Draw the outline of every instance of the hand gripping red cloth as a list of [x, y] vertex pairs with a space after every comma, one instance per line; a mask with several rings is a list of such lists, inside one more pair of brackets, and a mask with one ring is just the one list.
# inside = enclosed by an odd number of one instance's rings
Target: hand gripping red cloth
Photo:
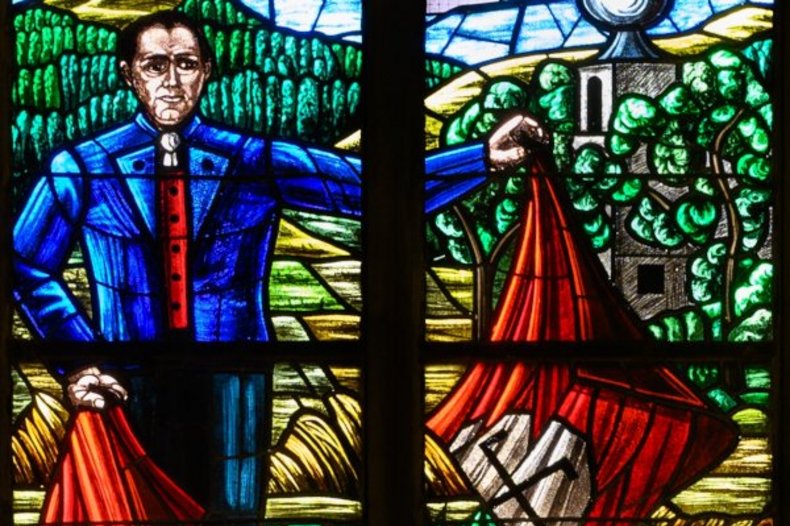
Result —
[[132, 432], [122, 407], [115, 405], [103, 411], [78, 409], [63, 443], [59, 465], [50, 486], [41, 515], [40, 525], [99, 524], [106, 526], [134, 525], [138, 526], [164, 521], [168, 523], [188, 524], [205, 516], [205, 510], [172, 481], [148, 456]]
[[[492, 427], [507, 414], [530, 413], [530, 440], [537, 440], [551, 419], [563, 422], [585, 439], [592, 454], [593, 491], [584, 515], [594, 525], [633, 524], [628, 519], [645, 518], [657, 505], [722, 460], [736, 446], [737, 429], [731, 421], [713, 410], [668, 367], [605, 368], [567, 365], [477, 363], [471, 366], [427, 421], [427, 428], [449, 445], [464, 427], [482, 421], [484, 430]], [[551, 178], [545, 172], [549, 162], [533, 159], [528, 184], [531, 194], [522, 221], [521, 235], [489, 338], [494, 342], [591, 341], [638, 341], [647, 339], [639, 321], [610, 285], [596, 256], [583, 244], [576, 241]]]

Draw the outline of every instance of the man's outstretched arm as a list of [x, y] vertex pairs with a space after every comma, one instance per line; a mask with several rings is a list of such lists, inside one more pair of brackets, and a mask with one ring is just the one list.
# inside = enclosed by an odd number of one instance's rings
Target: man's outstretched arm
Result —
[[358, 158], [353, 155], [346, 155], [341, 152], [303, 146], [283, 141], [271, 141], [267, 171], [271, 175], [281, 202], [284, 206], [336, 215], [361, 216], [361, 164]]
[[68, 152], [61, 152], [52, 159], [49, 174], [39, 179], [18, 218], [14, 230], [13, 283], [13, 295], [22, 315], [36, 334], [44, 338], [60, 340], [91, 341], [95, 339], [94, 331], [61, 277], [63, 266], [73, 246], [77, 221], [81, 215], [82, 199], [82, 182], [77, 164]]
[[[339, 152], [306, 147], [273, 140], [271, 148], [271, 172], [279, 197], [284, 205], [301, 209], [338, 215], [361, 216], [361, 161], [356, 156]], [[480, 142], [471, 145], [450, 149], [428, 156], [426, 160], [426, 211], [429, 212], [444, 205], [475, 188], [486, 180], [488, 171], [485, 156], [485, 146]]]
[[487, 181], [490, 171], [487, 160], [486, 144], [482, 143], [473, 143], [464, 146], [442, 150], [426, 157], [425, 166], [425, 212], [430, 213], [449, 204], [475, 189]]
[[488, 180], [491, 172], [501, 172], [515, 169], [523, 165], [534, 150], [549, 147], [551, 138], [538, 121], [529, 115], [516, 115], [498, 126], [491, 134], [485, 143], [474, 143], [440, 151], [427, 157], [425, 169], [426, 179], [426, 199], [425, 212], [430, 213], [451, 203], [477, 188]]
[[[357, 157], [337, 152], [302, 146], [282, 141], [272, 141], [269, 152], [267, 172], [273, 176], [281, 201], [287, 206], [327, 213], [354, 216], [361, 216], [361, 162]], [[485, 182], [492, 172], [514, 168], [524, 162], [530, 153], [528, 144], [547, 145], [549, 139], [536, 120], [528, 116], [517, 116], [498, 126], [486, 143], [480, 142], [442, 150], [426, 157], [425, 212], [430, 213], [450, 203], [475, 189]]]

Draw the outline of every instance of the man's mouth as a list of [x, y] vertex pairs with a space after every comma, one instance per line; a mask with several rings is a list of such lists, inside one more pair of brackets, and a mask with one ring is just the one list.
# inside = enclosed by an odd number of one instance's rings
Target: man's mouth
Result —
[[167, 103], [175, 103], [182, 102], [185, 98], [181, 95], [167, 95], [169, 96], [165, 96], [159, 97], [160, 100]]

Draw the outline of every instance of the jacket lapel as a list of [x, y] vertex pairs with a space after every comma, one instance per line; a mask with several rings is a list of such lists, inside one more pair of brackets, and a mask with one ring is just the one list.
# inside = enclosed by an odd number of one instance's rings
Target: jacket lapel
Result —
[[229, 164], [229, 160], [223, 156], [202, 149], [198, 147], [191, 147], [189, 153], [190, 175], [190, 190], [192, 213], [192, 235], [196, 238], [216, 198], [222, 177], [226, 174]]
[[123, 174], [126, 185], [149, 233], [155, 236], [156, 228], [156, 195], [154, 175], [155, 163], [155, 150], [153, 146], [149, 146], [140, 150], [118, 157], [117, 162]]
[[[182, 139], [189, 145], [188, 156], [188, 176], [192, 215], [192, 236], [197, 237], [199, 231], [206, 219], [216, 197], [221, 179], [226, 173], [230, 164], [228, 158], [209, 150], [201, 148], [200, 118], [196, 115], [182, 131]], [[156, 156], [155, 141], [159, 133], [141, 114], [135, 120], [139, 131], [150, 137], [140, 148], [117, 157], [116, 160], [133, 201], [139, 211], [143, 221], [149, 232], [155, 236], [157, 231], [156, 174]]]

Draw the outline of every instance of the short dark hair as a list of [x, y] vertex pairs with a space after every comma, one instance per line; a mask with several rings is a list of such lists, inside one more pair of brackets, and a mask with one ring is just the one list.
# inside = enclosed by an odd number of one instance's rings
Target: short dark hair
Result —
[[202, 29], [197, 23], [182, 12], [170, 10], [162, 10], [140, 17], [122, 29], [118, 35], [117, 44], [117, 56], [119, 61], [124, 61], [131, 64], [137, 51], [138, 38], [140, 34], [151, 27], [160, 25], [169, 30], [177, 26], [182, 26], [188, 29], [196, 36], [201, 54], [201, 59], [205, 62], [212, 62], [212, 52], [207, 39]]

